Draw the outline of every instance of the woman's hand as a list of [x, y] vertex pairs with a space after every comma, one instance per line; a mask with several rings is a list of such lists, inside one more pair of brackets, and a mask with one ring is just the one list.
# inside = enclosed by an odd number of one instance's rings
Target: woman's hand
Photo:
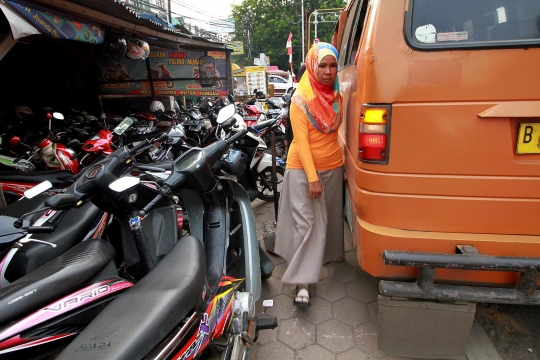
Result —
[[319, 198], [322, 195], [323, 189], [322, 185], [320, 181], [316, 181], [314, 182], [309, 182], [309, 197], [313, 199]]

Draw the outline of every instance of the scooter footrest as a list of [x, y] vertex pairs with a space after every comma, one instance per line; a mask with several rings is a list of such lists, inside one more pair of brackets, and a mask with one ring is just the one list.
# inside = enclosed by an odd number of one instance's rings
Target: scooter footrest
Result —
[[265, 330], [269, 330], [274, 329], [278, 326], [278, 322], [276, 317], [271, 317], [273, 318], [268, 318], [258, 319], [256, 323], [256, 331]]

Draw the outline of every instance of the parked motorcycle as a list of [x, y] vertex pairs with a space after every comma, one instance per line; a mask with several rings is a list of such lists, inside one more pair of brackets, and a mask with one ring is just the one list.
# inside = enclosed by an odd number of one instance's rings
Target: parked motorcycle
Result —
[[[258, 123], [251, 127], [247, 127], [241, 116], [237, 114], [232, 118], [219, 124], [217, 132], [223, 138], [227, 138], [232, 134], [246, 128], [250, 129], [246, 136], [239, 142], [233, 146], [221, 160], [221, 170], [230, 175], [236, 176], [238, 182], [247, 192], [252, 202], [257, 198], [266, 201], [274, 201], [274, 194], [272, 176], [272, 156], [267, 151], [267, 146], [260, 134], [278, 126], [281, 122], [278, 120], [270, 120]], [[278, 176], [278, 185], [282, 182], [285, 170], [285, 162], [280, 158], [276, 156], [276, 176]]]
[[[142, 142], [131, 149], [122, 147], [103, 160], [85, 169], [71, 187], [47, 200], [44, 205], [53, 210], [60, 211], [92, 201], [99, 208], [115, 215], [130, 227], [132, 238], [122, 236], [123, 267], [131, 273], [145, 275], [130, 296], [105, 308], [111, 310], [96, 318], [89, 329], [94, 342], [89, 348], [107, 347], [108, 351], [99, 355], [117, 359], [143, 358], [153, 350], [181, 351], [185, 359], [192, 358], [206, 348], [238, 354], [246, 354], [259, 329], [277, 327], [276, 319], [259, 319], [254, 316], [254, 303], [260, 296], [261, 265], [266, 278], [274, 266], [268, 258], [260, 265], [254, 218], [247, 195], [235, 182], [214, 178], [210, 167], [226, 148], [246, 134], [240, 132], [225, 141], [220, 141], [204, 149], [191, 149], [175, 161], [172, 175], [161, 184], [144, 182], [128, 174], [142, 165], [133, 165], [133, 156], [165, 138]], [[80, 243], [58, 258], [0, 290], [0, 354], [28, 349], [39, 352], [34, 346], [70, 337], [77, 333], [120, 292], [132, 286], [132, 282], [119, 278], [113, 261], [114, 249], [106, 242], [96, 239]], [[29, 233], [50, 232], [58, 225], [56, 220], [50, 225], [31, 226], [22, 218], [0, 217], [1, 243], [13, 243]], [[95, 356], [92, 352], [76, 351], [87, 347], [78, 343], [66, 349], [68, 358], [73, 359], [72, 350], [79, 356]], [[116, 329], [106, 334], [100, 332], [103, 317]], [[187, 226], [191, 236], [177, 242], [178, 232]], [[167, 337], [178, 325], [185, 337]], [[127, 341], [108, 340], [101, 345], [111, 335]], [[123, 315], [128, 301], [131, 313]], [[86, 332], [82, 332], [80, 340], [85, 341]], [[127, 321], [138, 326], [129, 326]]]
[[[258, 331], [277, 327], [276, 318], [263, 319], [255, 315], [255, 302], [260, 296], [260, 277], [258, 249], [253, 215], [248, 197], [239, 185], [232, 181], [216, 178], [211, 171], [211, 164], [218, 160], [225, 149], [246, 134], [245, 128], [226, 140], [219, 141], [205, 148], [194, 148], [175, 160], [171, 176], [158, 188], [159, 194], [142, 208], [133, 206], [130, 222], [133, 234], [143, 234], [143, 222], [139, 219], [183, 187], [182, 198], [193, 200], [185, 203], [189, 217], [191, 235], [180, 240], [167, 256], [156, 266], [144, 251], [140, 251], [145, 269], [152, 270], [131, 289], [112, 303], [63, 351], [58, 360], [95, 358], [95, 352], [81, 350], [98, 348], [107, 349], [99, 354], [102, 359], [193, 359], [205, 350], [218, 351], [223, 359], [248, 359], [250, 346], [256, 341]], [[115, 201], [125, 201], [135, 194], [141, 195], [136, 181], [125, 177], [110, 185], [123, 194], [115, 196]], [[109, 162], [96, 178], [111, 181], [116, 170], [109, 167], [125, 164]], [[139, 250], [144, 250], [145, 238], [135, 238]], [[222, 116], [227, 119], [235, 114], [232, 106]], [[82, 197], [74, 193], [71, 202]]]

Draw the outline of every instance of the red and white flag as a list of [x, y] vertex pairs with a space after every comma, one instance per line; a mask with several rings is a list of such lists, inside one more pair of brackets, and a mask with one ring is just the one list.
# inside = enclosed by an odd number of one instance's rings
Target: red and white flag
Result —
[[289, 60], [291, 71], [291, 73], [293, 73], [292, 62], [292, 39], [293, 35], [291, 31], [287, 40], [286, 46], [287, 50], [287, 55], [289, 55]]

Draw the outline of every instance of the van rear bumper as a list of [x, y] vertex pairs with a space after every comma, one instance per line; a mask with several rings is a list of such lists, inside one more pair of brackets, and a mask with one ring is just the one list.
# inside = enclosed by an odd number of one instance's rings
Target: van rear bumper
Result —
[[[460, 233], [450, 233], [422, 231], [413, 231], [384, 227], [371, 224], [353, 215], [355, 222], [353, 229], [353, 237], [357, 242], [357, 256], [362, 269], [376, 278], [395, 281], [413, 281], [417, 279], [420, 266], [415, 266], [408, 262], [400, 262], [398, 266], [386, 262], [383, 256], [398, 253], [415, 253], [424, 260], [426, 254], [433, 254], [434, 258], [440, 260], [439, 255], [445, 259], [439, 262], [452, 265], [454, 256], [461, 256], [459, 248], [463, 245], [468, 245], [477, 249], [481, 257], [477, 266], [472, 269], [461, 266], [438, 266], [434, 276], [436, 282], [441, 283], [458, 285], [513, 287], [518, 283], [523, 267], [518, 270], [511, 268], [513, 261], [502, 262], [506, 257], [520, 259], [524, 257], [535, 258], [540, 262], [540, 236]], [[496, 270], [480, 266], [488, 261], [483, 257], [489, 257], [495, 259], [499, 266]], [[471, 262], [475, 258], [467, 258]]]
[[[385, 296], [398, 296], [402, 297], [452, 301], [457, 300], [461, 301], [536, 305], [540, 304], [540, 291], [536, 290], [540, 277], [540, 258], [481, 255], [474, 246], [458, 246], [459, 254], [448, 254], [417, 252], [391, 251], [385, 250], [382, 255], [385, 264], [395, 266], [411, 266], [419, 268], [417, 282], [391, 281], [380, 280], [379, 287], [380, 293]], [[437, 268], [451, 269], [518, 272], [520, 274], [514, 288], [505, 288], [435, 284], [435, 272]]]

